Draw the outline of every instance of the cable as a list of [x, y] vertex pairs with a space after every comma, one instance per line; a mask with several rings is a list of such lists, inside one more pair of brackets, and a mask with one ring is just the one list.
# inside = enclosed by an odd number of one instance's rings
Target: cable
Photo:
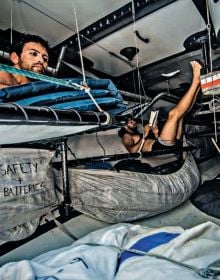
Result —
[[[122, 57], [111, 51], [110, 51], [107, 49], [83, 35], [79, 33], [79, 36], [84, 39], [88, 41], [90, 43], [94, 45], [95, 45], [103, 50], [109, 54], [114, 56], [121, 60], [127, 64], [132, 68], [135, 66], [133, 64]], [[58, 20], [52, 16], [51, 16], [45, 12], [29, 3], [24, 0], [19, 0], [22, 2], [33, 9], [44, 15], [52, 20], [56, 22], [62, 26], [75, 33], [76, 33], [76, 29], [75, 31], [73, 28], [71, 28], [65, 24]]]
[[82, 53], [81, 43], [80, 39], [79, 34], [78, 22], [76, 12], [75, 4], [74, 0], [73, 1], [74, 17], [75, 17], [76, 31], [77, 35], [78, 43], [80, 58], [82, 72], [83, 80], [83, 85], [85, 86], [87, 85], [86, 81], [85, 72]]
[[10, 43], [12, 46], [13, 42], [13, 31], [12, 33], [13, 27], [13, 4], [14, 0], [11, 0], [11, 4], [10, 15], [10, 25], [11, 29], [10, 34]]
[[[210, 16], [209, 5], [208, 0], [206, 0], [206, 4], [207, 18], [207, 25], [208, 35], [209, 41], [208, 39], [209, 44], [209, 48], [210, 64], [210, 68], [211, 74], [214, 74], [213, 73], [213, 69], [212, 58], [212, 54], [211, 37], [211, 31]], [[214, 99], [215, 101], [215, 95], [213, 89], [212, 90], [213, 105], [213, 115], [214, 121], [215, 137], [215, 141], [217, 144], [217, 138], [218, 140], [217, 133], [217, 122], [215, 106], [214, 103], [215, 105]], [[212, 75], [212, 79], [213, 79], [213, 75]]]
[[96, 134], [95, 132], [97, 142], [102, 149], [104, 153], [104, 156], [106, 156], [106, 152], [104, 147], [101, 143], [98, 136], [97, 132], [96, 130]]
[[[139, 104], [142, 104], [141, 95], [141, 75], [139, 69], [139, 56], [137, 52], [136, 55], [136, 65], [138, 81], [138, 90], [140, 98], [139, 99]], [[137, 51], [138, 49], [138, 47], [136, 34], [136, 30], [135, 7], [134, 0], [132, 0], [132, 10], [133, 26], [134, 35], [135, 47]], [[144, 137], [144, 126], [143, 115], [141, 115], [141, 120], [143, 135], [143, 139]]]

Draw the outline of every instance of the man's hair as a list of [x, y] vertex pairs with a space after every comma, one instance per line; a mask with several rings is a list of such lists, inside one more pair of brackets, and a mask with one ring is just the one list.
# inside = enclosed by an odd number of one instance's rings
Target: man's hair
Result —
[[127, 123], [131, 120], [135, 120], [136, 122], [136, 119], [130, 114], [124, 117], [125, 120], [125, 124], [129, 124]]
[[41, 37], [37, 35], [25, 34], [23, 34], [14, 45], [12, 45], [11, 49], [11, 53], [14, 52], [19, 56], [21, 55], [23, 48], [26, 43], [32, 42], [41, 44], [47, 51], [48, 53], [49, 51], [49, 47], [48, 42]]
[[118, 136], [122, 138], [123, 138], [123, 136], [127, 133], [129, 133], [127, 131], [123, 126], [118, 132]]

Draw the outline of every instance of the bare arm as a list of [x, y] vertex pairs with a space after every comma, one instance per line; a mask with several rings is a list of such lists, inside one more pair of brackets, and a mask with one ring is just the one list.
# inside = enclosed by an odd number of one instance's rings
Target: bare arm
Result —
[[157, 139], [159, 136], [159, 132], [158, 125], [156, 124], [152, 127], [151, 128], [151, 129], [153, 133], [155, 138]]
[[151, 129], [151, 126], [148, 124], [146, 124], [143, 129], [144, 135], [144, 137], [145, 139], [148, 135]]
[[10, 74], [6, 72], [0, 71], [0, 89], [11, 86], [17, 85], [17, 83], [14, 77]]
[[[122, 138], [123, 145], [124, 145], [127, 150], [131, 153], [135, 153], [139, 152], [140, 149], [142, 149], [143, 145], [144, 144], [151, 129], [151, 126], [148, 124], [146, 124], [143, 128], [143, 133], [142, 135], [137, 132], [136, 134], [129, 133], [125, 133]], [[127, 129], [129, 129], [128, 127]]]
[[140, 137], [139, 139], [137, 138], [142, 136], [136, 135], [138, 136], [132, 136], [128, 134], [125, 134], [123, 138], [123, 143], [124, 145], [128, 151], [128, 152], [133, 153], [137, 153], [139, 149], [142, 144], [142, 140], [141, 142]]

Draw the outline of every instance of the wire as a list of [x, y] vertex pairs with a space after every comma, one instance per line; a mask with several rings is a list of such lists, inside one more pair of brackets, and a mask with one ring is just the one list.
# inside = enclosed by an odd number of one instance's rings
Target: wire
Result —
[[117, 251], [118, 253], [118, 259], [120, 259], [123, 252], [127, 252], [137, 256], [146, 256], [150, 257], [167, 261], [175, 265], [177, 265], [181, 267], [191, 271], [197, 274], [200, 278], [213, 279], [217, 279], [216, 277], [216, 273], [218, 273], [218, 269], [212, 269], [208, 267], [204, 268], [197, 268], [196, 266], [182, 262], [176, 260], [166, 256], [154, 253], [142, 251], [137, 249], [130, 248], [126, 248], [124, 247], [111, 244], [95, 243], [89, 242], [82, 245], [93, 246], [107, 247]]
[[106, 156], [106, 152], [104, 147], [101, 143], [99, 139], [97, 131], [96, 130], [96, 134], [95, 132], [97, 142], [102, 149], [104, 154], [103, 156]]
[[79, 35], [79, 31], [77, 17], [76, 13], [75, 4], [74, 0], [73, 0], [73, 4], [74, 12], [76, 27], [77, 36], [78, 40], [78, 44], [80, 56], [81, 65], [83, 78], [83, 85], [85, 88], [84, 90], [89, 96], [97, 108], [99, 112], [104, 112], [106, 115], [110, 122], [109, 114], [108, 116], [107, 112], [106, 111], [105, 113], [96, 101], [94, 97], [92, 95], [89, 87], [87, 86], [85, 72], [82, 53], [81, 43]]
[[[137, 72], [138, 84], [139, 100], [139, 104], [141, 104], [142, 105], [141, 90], [142, 87], [145, 96], [146, 96], [145, 92], [141, 75], [139, 67], [139, 55], [137, 51], [136, 55], [136, 66]], [[132, 10], [133, 26], [134, 36], [135, 46], [136, 50], [138, 50], [137, 36], [136, 33], [136, 20], [135, 9], [135, 5], [134, 0], [132, 0]], [[141, 116], [141, 122], [143, 134], [143, 138], [144, 136], [144, 126], [143, 113]]]
[[[208, 39], [209, 47], [210, 65], [210, 72], [213, 73], [212, 55], [211, 37], [211, 31], [210, 16], [209, 5], [208, 0], [206, 0], [206, 4], [207, 18], [207, 25], [208, 35], [209, 41]], [[214, 121], [215, 139], [216, 144], [218, 139], [217, 134], [217, 120], [216, 115], [215, 102], [215, 96], [213, 88], [212, 90], [213, 105], [213, 115]], [[212, 78], [213, 80], [213, 76], [212, 74]]]
[[[135, 66], [133, 64], [122, 57], [111, 51], [110, 51], [102, 46], [95, 42], [83, 35], [79, 33], [79, 36], [84, 39], [88, 41], [90, 43], [94, 45], [95, 45], [100, 48], [106, 52], [110, 55], [112, 55], [123, 61], [123, 62], [127, 64], [132, 68]], [[77, 31], [63, 23], [52, 16], [51, 16], [45, 12], [29, 3], [24, 0], [19, 0], [28, 6], [32, 8], [42, 14], [54, 21], [61, 25], [62, 26], [75, 33]]]
[[83, 85], [85, 86], [87, 85], [86, 81], [85, 72], [83, 59], [82, 52], [81, 43], [79, 33], [78, 23], [76, 11], [75, 5], [75, 1], [73, 0], [74, 18], [75, 17], [76, 30], [78, 42], [79, 51], [81, 64], [82, 71], [83, 81]]
[[37, 11], [46, 16], [52, 20], [58, 23], [64, 27], [65, 27], [71, 31], [75, 32], [75, 30], [74, 30], [60, 21], [55, 18], [51, 16], [45, 12], [38, 8], [23, 0], [19, 0], [28, 6], [32, 8]]
[[10, 35], [10, 43], [12, 46], [13, 42], [13, 31], [12, 33], [13, 27], [13, 4], [14, 0], [11, 0], [11, 4], [10, 15], [10, 28], [11, 26]]

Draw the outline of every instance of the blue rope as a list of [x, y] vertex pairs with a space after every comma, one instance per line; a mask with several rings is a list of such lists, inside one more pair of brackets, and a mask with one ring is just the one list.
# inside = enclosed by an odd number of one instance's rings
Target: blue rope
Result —
[[13, 74], [24, 76], [29, 78], [43, 81], [53, 83], [64, 86], [72, 88], [76, 90], [84, 90], [85, 88], [80, 85], [76, 83], [72, 83], [71, 80], [61, 80], [57, 78], [51, 77], [41, 74], [17, 68], [3, 64], [0, 63], [0, 71], [4, 71], [8, 73]]

